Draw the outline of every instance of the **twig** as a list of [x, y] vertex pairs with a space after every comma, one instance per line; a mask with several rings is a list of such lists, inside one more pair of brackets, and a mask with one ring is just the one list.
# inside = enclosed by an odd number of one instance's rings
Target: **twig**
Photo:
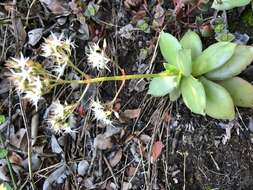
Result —
[[26, 26], [27, 28], [28, 24], [29, 17], [32, 7], [36, 1], [37, 0], [33, 0], [32, 3], [31, 3], [26, 16]]
[[21, 101], [20, 93], [19, 96], [20, 106], [22, 117], [23, 117], [24, 125], [26, 130], [26, 134], [28, 145], [27, 144], [28, 162], [29, 176], [31, 183], [32, 189], [35, 190], [35, 187], [33, 179], [32, 166], [32, 157], [31, 144], [28, 132], [27, 120], [26, 119], [25, 114], [23, 110], [22, 99]]
[[111, 167], [110, 164], [104, 155], [103, 154], [103, 158], [112, 176], [115, 184], [116, 184], [117, 188], [119, 187], [117, 180]]
[[186, 159], [188, 155], [188, 152], [184, 152], [183, 154], [184, 158], [184, 181], [183, 190], [187, 189], [186, 188]]

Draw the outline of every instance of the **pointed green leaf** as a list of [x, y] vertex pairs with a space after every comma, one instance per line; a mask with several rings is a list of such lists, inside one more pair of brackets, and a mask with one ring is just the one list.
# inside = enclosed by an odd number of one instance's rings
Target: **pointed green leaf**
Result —
[[214, 0], [213, 5], [212, 3], [212, 8], [216, 9], [217, 10], [228, 10], [233, 8], [238, 7], [244, 6], [250, 3], [252, 1], [250, 0]]
[[204, 78], [205, 77], [201, 77], [200, 81], [201, 81], [204, 87], [206, 95], [206, 106], [205, 113], [210, 116], [217, 119], [227, 119], [231, 120], [235, 118], [234, 104], [232, 99], [230, 95], [227, 90], [220, 85], [213, 82]]
[[178, 51], [176, 55], [176, 66], [179, 70], [184, 76], [189, 76], [191, 74], [192, 68], [192, 67], [191, 50], [189, 49], [182, 49]]
[[199, 36], [196, 32], [190, 31], [188, 31], [188, 32], [184, 34], [184, 35], [180, 41], [181, 44], [184, 49], [190, 49], [191, 51], [191, 56], [193, 60], [199, 56], [201, 54], [202, 50], [202, 44], [201, 40]]
[[230, 94], [235, 104], [236, 105], [242, 107], [249, 107], [253, 108], [253, 85], [239, 77], [235, 77], [223, 81], [219, 81], [219, 84], [223, 86]]
[[231, 78], [239, 74], [249, 65], [250, 65], [253, 60], [253, 47], [251, 46], [246, 46], [240, 45], [235, 48], [235, 51], [232, 57], [222, 66], [206, 74], [205, 76], [210, 79], [215, 80], [223, 80], [229, 78]]
[[177, 76], [168, 76], [166, 77], [161, 77], [153, 78], [151, 82], [150, 83], [148, 93], [149, 94], [156, 97], [163, 96], [167, 95], [168, 94], [174, 90], [177, 86], [178, 85]]
[[171, 64], [176, 65], [176, 54], [178, 50], [182, 49], [181, 45], [177, 39], [172, 35], [168, 33], [162, 32], [160, 36], [159, 43], [160, 49], [163, 56], [167, 63]]
[[204, 110], [206, 106], [206, 98], [204, 89], [202, 84], [198, 80], [191, 76], [187, 77], [183, 77], [181, 84], [181, 89], [183, 100], [187, 107], [194, 113], [200, 114], [204, 115]]
[[196, 59], [193, 63], [192, 73], [194, 76], [198, 76], [204, 74], [213, 70], [221, 66], [227, 62], [232, 56], [234, 52], [236, 45], [235, 43], [225, 42], [219, 42], [210, 46], [202, 52], [202, 54], [198, 57]]

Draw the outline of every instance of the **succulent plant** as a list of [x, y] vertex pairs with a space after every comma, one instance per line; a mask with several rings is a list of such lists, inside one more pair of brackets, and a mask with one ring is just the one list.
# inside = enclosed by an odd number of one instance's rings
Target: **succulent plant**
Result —
[[252, 1], [250, 0], [214, 0], [212, 5], [212, 9], [213, 8], [217, 10], [227, 10], [232, 9], [238, 7], [244, 6], [250, 3]]
[[164, 96], [169, 94], [171, 101], [177, 100], [181, 95], [186, 106], [194, 113], [204, 115], [205, 114], [217, 119], [227, 119], [232, 120], [235, 116], [234, 106], [247, 107], [253, 108], [253, 86], [248, 82], [243, 79], [236, 76], [242, 72], [253, 60], [253, 46], [240, 45], [230, 42], [218, 42], [211, 45], [204, 50], [202, 50], [202, 43], [198, 34], [192, 31], [188, 31], [179, 42], [173, 35], [163, 32], [160, 34], [159, 44], [161, 52], [166, 62], [164, 64], [165, 72], [178, 73], [175, 75], [155, 78], [150, 82], [148, 93], [154, 96]]

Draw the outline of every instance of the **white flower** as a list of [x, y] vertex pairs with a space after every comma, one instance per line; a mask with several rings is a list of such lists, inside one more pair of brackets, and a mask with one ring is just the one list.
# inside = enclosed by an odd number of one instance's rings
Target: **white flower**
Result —
[[93, 101], [91, 105], [91, 108], [94, 114], [95, 119], [96, 119], [106, 125], [112, 125], [112, 121], [107, 117], [109, 116], [111, 112], [109, 111], [105, 111], [104, 105], [103, 107], [100, 102]]
[[31, 66], [28, 62], [29, 62], [29, 58], [25, 58], [22, 53], [19, 59], [13, 58], [9, 61], [7, 65], [10, 70], [14, 76], [19, 77], [22, 81], [25, 80], [30, 80], [30, 76], [32, 71], [32, 67]]
[[[74, 43], [69, 39], [64, 39], [64, 35], [62, 34], [58, 37], [53, 33], [51, 33], [51, 36], [46, 39], [42, 46], [43, 56], [46, 57], [58, 57], [62, 56], [63, 53], [71, 55], [71, 47], [74, 48]], [[66, 52], [63, 52], [64, 51]]]
[[51, 36], [46, 39], [42, 46], [43, 56], [51, 59], [53, 63], [52, 67], [50, 67], [54, 69], [52, 71], [57, 73], [57, 78], [59, 79], [63, 74], [66, 67], [69, 62], [69, 58], [71, 54], [71, 48], [75, 48], [74, 47], [73, 41], [72, 43], [70, 39], [65, 39], [62, 33], [58, 38], [55, 34], [52, 33]]
[[23, 97], [27, 99], [33, 103], [34, 104], [37, 110], [37, 105], [39, 100], [42, 98], [43, 92], [43, 84], [40, 77], [35, 71], [34, 67], [36, 67], [35, 63], [31, 60], [28, 58], [24, 58], [24, 57], [21, 53], [21, 55], [20, 59], [12, 58], [7, 64], [8, 67], [11, 72], [11, 74], [10, 78], [13, 82], [19, 94], [23, 95]]
[[102, 70], [106, 69], [109, 70], [107, 64], [110, 60], [110, 59], [106, 57], [104, 50], [100, 48], [98, 44], [94, 43], [95, 44], [90, 45], [88, 51], [86, 55], [87, 55], [87, 60], [89, 64], [91, 64], [92, 67], [97, 69], [98, 70]]
[[27, 65], [27, 63], [29, 59], [30, 58], [25, 58], [21, 52], [21, 55], [19, 59], [14, 58], [10, 58], [15, 62], [13, 63], [17, 64], [17, 67], [24, 69]]
[[24, 91], [23, 90], [24, 95], [24, 99], [25, 98], [31, 101], [36, 108], [37, 111], [37, 106], [40, 99], [42, 99], [43, 91], [42, 93], [43, 88], [42, 81], [41, 82], [40, 77], [35, 77], [37, 78], [33, 78], [31, 82], [29, 82], [29, 89]]
[[49, 107], [46, 114], [46, 120], [49, 125], [53, 131], [54, 130], [56, 133], [63, 132], [68, 133], [72, 132], [69, 121], [68, 121], [72, 110], [74, 106], [62, 105], [59, 100], [56, 101], [52, 102], [52, 103]]

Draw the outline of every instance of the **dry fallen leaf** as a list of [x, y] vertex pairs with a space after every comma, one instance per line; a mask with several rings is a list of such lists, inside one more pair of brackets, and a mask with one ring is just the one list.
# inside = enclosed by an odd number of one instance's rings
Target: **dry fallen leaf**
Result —
[[16, 40], [16, 48], [18, 53], [21, 49], [22, 49], [26, 39], [26, 35], [27, 35], [22, 22], [21, 20], [22, 19], [18, 17], [14, 17], [12, 20], [12, 25], [14, 32]]
[[141, 112], [141, 109], [139, 108], [137, 109], [132, 109], [126, 110], [123, 112], [123, 116], [130, 119], [134, 119], [139, 117]]
[[51, 144], [52, 152], [59, 154], [64, 152], [63, 151], [60, 145], [59, 144], [59, 143], [54, 135], [52, 135], [51, 140]]
[[164, 146], [162, 142], [160, 141], [158, 141], [154, 143], [152, 147], [151, 154], [151, 163], [153, 163], [157, 160], [161, 153]]
[[110, 137], [106, 137], [104, 134], [100, 134], [98, 135], [97, 135], [94, 141], [94, 145], [96, 149], [103, 150], [110, 149], [112, 148], [112, 144], [111, 139]]
[[134, 176], [135, 172], [136, 174], [136, 169], [138, 168], [131, 166], [127, 168], [127, 176], [130, 177]]
[[3, 163], [0, 163], [0, 164], [3, 166], [0, 166], [0, 179], [4, 181], [10, 181], [10, 179], [7, 173], [7, 169], [8, 171], [7, 167], [7, 163], [4, 163], [4, 164], [6, 165], [2, 165], [3, 164]]
[[111, 167], [115, 167], [120, 161], [122, 157], [123, 152], [122, 149], [120, 149], [116, 152], [111, 153], [113, 154], [113, 155], [111, 159], [109, 159], [109, 164], [110, 162]]
[[164, 21], [165, 17], [165, 11], [159, 3], [155, 8], [155, 10], [154, 19], [152, 24], [153, 28], [156, 28], [154, 29], [158, 28], [158, 29], [163, 26]]
[[32, 118], [31, 125], [31, 133], [32, 145], [33, 145], [35, 144], [38, 133], [39, 123], [39, 114], [37, 113], [35, 113]]
[[44, 182], [43, 186], [43, 190], [49, 190], [53, 189], [52, 187], [53, 183], [55, 183], [62, 175], [67, 173], [67, 169], [65, 165], [62, 166], [57, 169], [52, 173], [48, 176], [48, 177]]
[[[41, 165], [41, 160], [38, 155], [37, 153], [36, 153], [32, 155], [31, 159], [32, 171], [35, 171], [39, 169]], [[25, 170], [25, 171], [29, 171], [29, 167], [28, 164], [29, 166], [28, 161], [29, 163], [28, 159], [29, 158], [25, 159], [26, 160], [22, 161], [22, 165]]]
[[23, 128], [20, 129], [20, 130], [15, 133], [17, 134], [11, 134], [10, 137], [10, 144], [20, 149], [25, 150], [27, 149], [27, 139], [25, 138], [26, 130]]
[[151, 137], [150, 136], [145, 134], [141, 134], [140, 136], [140, 140], [146, 145], [151, 141]]
[[28, 44], [32, 46], [34, 46], [39, 42], [42, 37], [43, 28], [35, 28], [37, 29], [30, 30], [28, 33]]
[[11, 152], [11, 155], [9, 157], [10, 162], [12, 163], [20, 166], [21, 165], [23, 160], [17, 153], [13, 152]]
[[127, 182], [123, 182], [122, 189], [123, 190], [128, 190], [132, 188], [132, 187], [131, 183]]
[[40, 2], [44, 3], [50, 11], [52, 11], [53, 14], [58, 15], [66, 15], [70, 14], [69, 6], [65, 1], [59, 0], [40, 0]]

